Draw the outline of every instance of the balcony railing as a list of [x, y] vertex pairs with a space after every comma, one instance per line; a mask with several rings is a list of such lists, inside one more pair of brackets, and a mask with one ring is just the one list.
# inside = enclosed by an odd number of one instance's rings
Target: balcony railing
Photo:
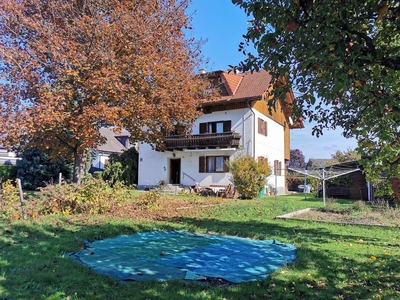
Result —
[[196, 149], [215, 148], [235, 148], [239, 147], [240, 138], [241, 138], [240, 134], [233, 132], [228, 132], [224, 133], [200, 134], [195, 135], [181, 136], [166, 136], [166, 150]]

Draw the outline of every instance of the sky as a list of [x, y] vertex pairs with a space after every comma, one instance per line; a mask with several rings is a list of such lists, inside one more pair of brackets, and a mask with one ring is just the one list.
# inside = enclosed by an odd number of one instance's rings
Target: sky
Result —
[[[227, 70], [229, 65], [237, 65], [240, 61], [245, 59], [244, 55], [238, 51], [238, 44], [243, 41], [242, 35], [246, 33], [248, 25], [246, 20], [251, 20], [242, 9], [232, 4], [231, 0], [192, 0], [192, 5], [189, 7], [188, 14], [193, 16], [192, 25], [193, 29], [190, 34], [197, 39], [202, 39], [207, 41], [202, 47], [202, 53], [204, 58], [208, 59], [208, 63], [201, 66], [208, 71], [223, 70]], [[346, 139], [341, 134], [341, 130], [324, 130], [324, 135], [318, 138], [312, 135], [311, 132], [313, 125], [305, 121], [305, 129], [293, 129], [291, 132], [291, 149], [298, 149], [302, 151], [307, 161], [311, 158], [329, 158], [338, 150], [343, 151], [356, 148], [357, 144], [356, 139]]]

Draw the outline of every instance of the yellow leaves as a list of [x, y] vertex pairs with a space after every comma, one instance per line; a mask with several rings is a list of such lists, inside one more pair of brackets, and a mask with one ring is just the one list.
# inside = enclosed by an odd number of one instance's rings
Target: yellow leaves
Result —
[[369, 259], [369, 260], [374, 261], [378, 258], [377, 257], [372, 255], [371, 255]]

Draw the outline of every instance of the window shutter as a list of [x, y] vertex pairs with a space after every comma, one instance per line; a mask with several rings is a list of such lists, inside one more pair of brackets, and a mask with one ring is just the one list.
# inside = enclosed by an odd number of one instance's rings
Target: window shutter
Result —
[[260, 118], [258, 118], [258, 133], [261, 134], [262, 134], [262, 119]]
[[282, 174], [282, 163], [280, 160], [278, 163], [278, 170], [279, 168], [278, 175], [281, 176]]
[[200, 132], [198, 133], [203, 134], [207, 133], [207, 127], [208, 129], [207, 123], [200, 123]]
[[227, 156], [224, 156], [224, 164], [223, 171], [225, 172], [229, 172], [229, 158], [231, 157]]
[[263, 133], [266, 137], [268, 134], [268, 125], [267, 127], [268, 123], [266, 121], [262, 122], [264, 123], [263, 126], [264, 124]]
[[278, 175], [278, 160], [275, 160], [274, 163], [274, 175]]
[[206, 169], [206, 160], [204, 156], [200, 156], [202, 157], [199, 157], [199, 173], [205, 173]]
[[224, 121], [223, 124], [223, 132], [231, 132], [231, 120], [227, 120], [229, 121]]

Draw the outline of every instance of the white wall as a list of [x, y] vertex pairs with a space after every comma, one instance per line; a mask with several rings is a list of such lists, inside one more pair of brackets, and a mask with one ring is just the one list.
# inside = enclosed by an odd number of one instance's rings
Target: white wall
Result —
[[104, 153], [100, 153], [96, 151], [92, 159], [92, 163], [93, 167], [97, 168], [104, 169], [107, 161], [108, 161], [109, 157], [110, 154]]
[[[257, 121], [259, 117], [267, 122], [268, 130], [267, 136], [262, 135], [258, 133], [258, 130], [256, 130], [255, 137], [256, 144], [255, 145], [255, 156], [256, 158], [260, 156], [267, 157], [273, 173], [274, 161], [276, 160], [280, 161], [283, 169], [285, 167], [284, 160], [284, 130], [283, 126], [273, 120], [255, 110], [256, 122], [256, 127], [258, 123]], [[278, 189], [278, 194], [283, 194], [286, 192], [284, 170], [282, 170], [280, 176], [271, 175], [268, 180], [267, 185], [272, 185]]]
[[[197, 181], [203, 186], [207, 186], [211, 184], [221, 184], [225, 185], [231, 183], [231, 177], [230, 173], [199, 173], [199, 156], [231, 156], [231, 159], [240, 154], [249, 154], [256, 158], [260, 156], [268, 157], [268, 160], [273, 168], [273, 161], [277, 160], [281, 161], [283, 167], [284, 157], [284, 138], [283, 127], [274, 121], [256, 111], [254, 111], [256, 117], [254, 122], [253, 113], [248, 108], [235, 110], [216, 112], [202, 115], [195, 123], [192, 130], [192, 134], [199, 134], [199, 123], [219, 121], [232, 120], [232, 130], [242, 135], [240, 148], [235, 151], [231, 150], [217, 149], [177, 151], [171, 152], [172, 151], [159, 152], [152, 150], [151, 146], [144, 143], [140, 145], [139, 156], [139, 171], [138, 188], [141, 189], [158, 185], [161, 179], [168, 183], [169, 181], [169, 159], [181, 158], [181, 176], [180, 180], [182, 185], [190, 185]], [[257, 117], [262, 118], [268, 122], [268, 136], [263, 136], [257, 133], [257, 128], [252, 128], [257, 125]], [[283, 193], [285, 184], [284, 176], [279, 176], [277, 179], [279, 193]], [[252, 137], [254, 131], [256, 141], [253, 155], [253, 150]], [[272, 175], [267, 182], [275, 185], [275, 179]]]

